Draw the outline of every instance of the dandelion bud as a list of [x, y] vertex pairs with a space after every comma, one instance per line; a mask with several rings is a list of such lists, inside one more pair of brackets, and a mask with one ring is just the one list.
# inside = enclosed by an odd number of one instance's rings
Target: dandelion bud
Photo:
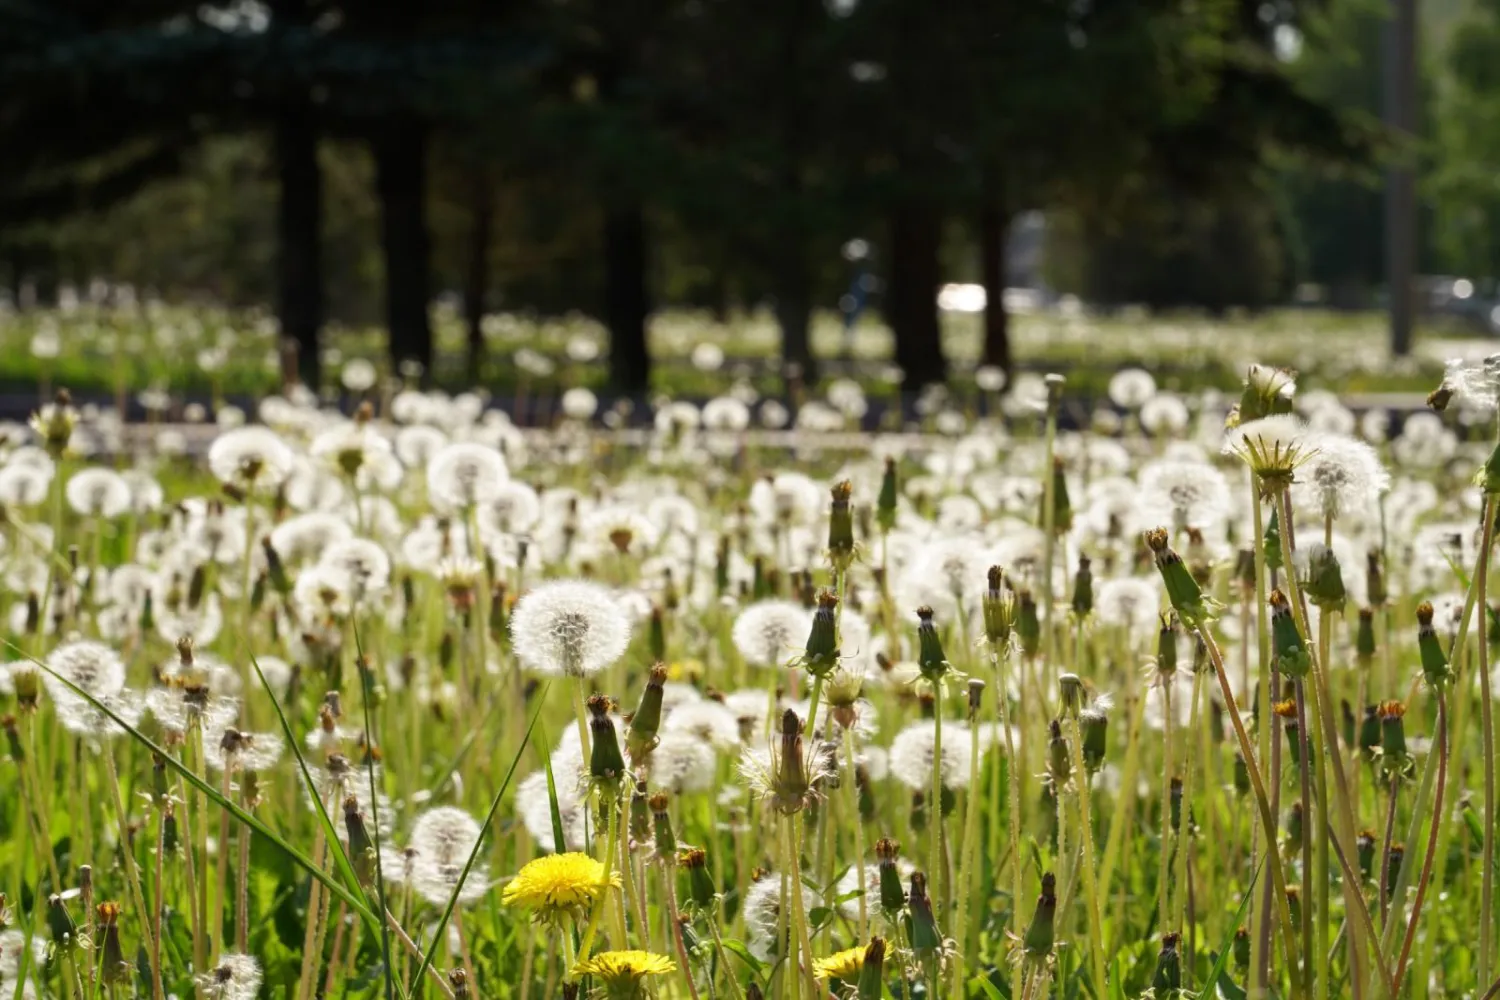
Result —
[[47, 920], [49, 933], [56, 948], [63, 951], [71, 951], [77, 943], [77, 928], [62, 896], [54, 893], [48, 897]]
[[1364, 880], [1368, 880], [1371, 876], [1376, 848], [1376, 836], [1372, 831], [1363, 830], [1357, 835], [1356, 847], [1359, 869]]
[[107, 984], [116, 985], [128, 981], [133, 969], [124, 956], [118, 928], [118, 919], [121, 908], [117, 902], [103, 902], [95, 908], [103, 939], [100, 948], [102, 978]]
[[1374, 613], [1373, 609], [1368, 607], [1359, 609], [1355, 645], [1357, 660], [1362, 665], [1367, 666], [1373, 662], [1377, 651], [1376, 639], [1373, 625]]
[[1017, 596], [1017, 613], [1015, 623], [1015, 633], [1019, 640], [1023, 654], [1029, 658], [1034, 657], [1040, 648], [1041, 642], [1041, 627], [1038, 615], [1037, 604], [1031, 591], [1022, 589]]
[[900, 849], [898, 843], [892, 840], [882, 838], [875, 843], [875, 851], [878, 861], [878, 871], [881, 909], [889, 916], [896, 914], [906, 906], [906, 895], [903, 889], [897, 864]]
[[[1052, 530], [1054, 534], [1061, 535], [1071, 531], [1073, 516], [1062, 459], [1054, 458], [1051, 474], [1052, 492]], [[1038, 521], [1043, 524], [1047, 523], [1045, 507]], [[1044, 491], [1042, 499], [1043, 505], [1048, 500]]]
[[933, 608], [924, 605], [916, 610], [919, 621], [918, 628], [919, 649], [918, 654], [918, 666], [923, 676], [935, 685], [940, 681], [949, 668], [938, 631], [933, 621]]
[[1106, 756], [1108, 721], [1107, 715], [1101, 707], [1091, 706], [1079, 713], [1079, 724], [1082, 753], [1086, 769], [1092, 774], [1101, 768]]
[[1376, 705], [1368, 705], [1364, 707], [1357, 735], [1357, 745], [1362, 754], [1368, 759], [1373, 759], [1376, 750], [1381, 747], [1382, 739], [1382, 722]]
[[291, 591], [291, 582], [288, 576], [282, 559], [269, 538], [263, 538], [261, 544], [267, 567], [267, 574], [271, 584], [278, 594], [285, 595]]
[[1291, 412], [1292, 400], [1295, 389], [1296, 372], [1288, 368], [1274, 368], [1264, 365], [1254, 364], [1248, 369], [1241, 398], [1236, 408], [1239, 422], [1243, 423], [1273, 415]]
[[1355, 717], [1352, 707], [1347, 699], [1341, 699], [1340, 703], [1341, 711], [1341, 734], [1346, 748], [1352, 749], [1356, 748], [1357, 726]]
[[1284, 822], [1285, 830], [1289, 848], [1294, 853], [1300, 849], [1302, 839], [1304, 816], [1302, 805], [1300, 801], [1294, 801], [1288, 810]]
[[1083, 681], [1075, 674], [1068, 672], [1060, 675], [1058, 679], [1060, 700], [1062, 708], [1060, 715], [1065, 716], [1077, 716], [1081, 709], [1083, 694]]
[[1176, 623], [1170, 615], [1163, 615], [1161, 620], [1156, 658], [1157, 674], [1164, 679], [1174, 676], [1178, 668], [1178, 648], [1177, 644], [1178, 634]]
[[885, 464], [876, 507], [877, 521], [883, 534], [888, 534], [895, 525], [897, 511], [898, 489], [896, 463], [894, 458], [887, 458]]
[[1309, 601], [1326, 612], [1333, 611], [1342, 612], [1346, 601], [1346, 591], [1338, 558], [1332, 549], [1320, 544], [1308, 547], [1308, 561], [1303, 587]]
[[1176, 775], [1169, 779], [1168, 800], [1170, 824], [1173, 831], [1180, 834], [1181, 830], [1181, 811], [1184, 788], [1182, 779]]
[[927, 878], [921, 871], [911, 874], [908, 901], [912, 950], [920, 957], [927, 957], [936, 953], [943, 945], [927, 890]]
[[1152, 982], [1152, 989], [1155, 995], [1164, 997], [1176, 995], [1181, 988], [1181, 959], [1178, 948], [1180, 937], [1177, 933], [1169, 933], [1163, 936]]
[[1273, 667], [1287, 676], [1300, 678], [1306, 676], [1311, 666], [1311, 658], [1304, 643], [1287, 597], [1279, 589], [1272, 591], [1269, 600], [1271, 615]]
[[1280, 719], [1287, 734], [1290, 758], [1294, 766], [1300, 765], [1299, 734], [1296, 707], [1294, 700], [1290, 699], [1273, 703], [1274, 714]]
[[1042, 959], [1051, 955], [1054, 943], [1054, 929], [1057, 901], [1055, 892], [1056, 884], [1055, 876], [1050, 871], [1042, 875], [1040, 894], [1030, 923], [1023, 938], [1023, 946], [1026, 956], [1035, 959]]
[[688, 899], [693, 906], [701, 910], [706, 910], [714, 904], [717, 894], [707, 863], [706, 852], [700, 848], [693, 848], [682, 851], [678, 856], [678, 864], [686, 872], [688, 880]]
[[1367, 552], [1366, 581], [1367, 598], [1371, 607], [1381, 607], [1386, 603], [1388, 595], [1381, 565], [1380, 550], [1372, 549]]
[[171, 857], [177, 853], [180, 842], [178, 823], [175, 816], [175, 806], [169, 801], [163, 810], [161, 840], [164, 853]]
[[838, 598], [833, 592], [825, 590], [817, 596], [816, 605], [802, 663], [812, 677], [827, 677], [838, 664], [840, 656], [837, 631], [837, 614]]
[[448, 975], [449, 984], [452, 990], [453, 1000], [471, 1000], [472, 995], [469, 986], [467, 972], [462, 968], [454, 968]]
[[805, 760], [801, 730], [801, 721], [795, 711], [787, 708], [782, 714], [779, 732], [779, 752], [775, 757], [777, 768], [772, 777], [773, 785], [773, 797], [782, 812], [790, 814], [801, 810], [805, 805], [810, 788]]
[[1238, 968], [1242, 970], [1249, 966], [1251, 954], [1251, 944], [1249, 931], [1245, 926], [1239, 926], [1235, 932], [1232, 947], [1234, 960]]
[[1193, 628], [1212, 618], [1213, 602], [1204, 595], [1199, 585], [1176, 552], [1170, 546], [1166, 529], [1158, 528], [1145, 533], [1145, 539], [1164, 583], [1170, 603], [1184, 625]]
[[26, 760], [26, 753], [20, 738], [17, 721], [15, 715], [7, 715], [0, 719], [0, 724], [4, 729], [6, 734], [8, 753], [11, 761], [22, 766]]
[[36, 635], [40, 629], [41, 610], [40, 601], [35, 591], [30, 591], [27, 596], [24, 629], [26, 635]]
[[1381, 703], [1378, 710], [1381, 722], [1381, 753], [1388, 776], [1394, 778], [1404, 770], [1407, 762], [1408, 752], [1404, 729], [1405, 704], [1392, 700]]
[[851, 509], [852, 485], [847, 479], [831, 487], [832, 501], [830, 509], [828, 541], [828, 558], [838, 573], [846, 572], [854, 557], [855, 545], [853, 522]]
[[886, 949], [886, 944], [883, 938], [877, 936], [872, 938], [865, 950], [856, 992], [857, 1000], [879, 1000], [883, 995], [883, 965]]
[[620, 782], [625, 772], [625, 765], [621, 753], [615, 728], [608, 716], [610, 699], [602, 695], [592, 695], [588, 701], [591, 740], [590, 777], [594, 782], [618, 792]]
[[456, 640], [451, 630], [445, 630], [439, 642], [438, 657], [439, 667], [443, 673], [447, 673], [452, 664], [456, 650]]
[[657, 662], [651, 669], [636, 712], [631, 717], [626, 739], [627, 750], [632, 761], [638, 763], [644, 760], [658, 742], [657, 735], [661, 723], [664, 686], [668, 671], [664, 663]]
[[652, 815], [657, 856], [665, 861], [672, 861], [676, 856], [677, 846], [669, 812], [669, 796], [662, 791], [650, 796], [649, 803]]
[[1386, 899], [1390, 900], [1394, 895], [1395, 889], [1399, 876], [1404, 858], [1404, 845], [1395, 843], [1390, 846], [1388, 863], [1385, 873], [1385, 880], [1384, 884]]
[[630, 838], [639, 844], [643, 844], [651, 833], [651, 817], [646, 780], [637, 780], [631, 796], [628, 821]]
[[1243, 591], [1247, 593], [1254, 593], [1256, 577], [1255, 554], [1253, 549], [1246, 548], [1238, 550], [1236, 561], [1235, 575], [1236, 579]]
[[355, 796], [349, 795], [343, 801], [344, 816], [348, 839], [350, 861], [360, 886], [368, 887], [373, 884], [376, 858], [374, 844], [370, 837], [363, 817], [359, 810], [358, 802]]
[[987, 575], [987, 588], [981, 600], [986, 640], [993, 646], [1002, 649], [1006, 647], [1016, 623], [1016, 604], [1014, 594], [1004, 576], [1003, 570], [998, 566], [990, 566]]
[[1071, 774], [1071, 761], [1068, 745], [1062, 734], [1060, 723], [1054, 719], [1049, 725], [1048, 760], [1048, 774], [1054, 786], [1060, 787], [1066, 784]]
[[1074, 579], [1072, 598], [1072, 610], [1075, 616], [1083, 620], [1091, 614], [1093, 607], [1093, 579], [1088, 556], [1079, 555], [1078, 566]]
[[1248, 795], [1251, 789], [1251, 783], [1247, 764], [1242, 754], [1236, 753], [1233, 766], [1233, 783], [1236, 793], [1242, 796]]
[[983, 694], [986, 685], [983, 680], [976, 678], [970, 678], [967, 688], [968, 698], [968, 717], [971, 724], [976, 721], [981, 707]]
[[1435, 687], [1439, 687], [1450, 679], [1447, 657], [1442, 648], [1441, 642], [1433, 626], [1434, 610], [1430, 603], [1424, 602], [1418, 606], [1416, 613], [1419, 627], [1418, 641], [1422, 672], [1429, 685]]
[[190, 578], [187, 599], [189, 609], [197, 609], [201, 604], [207, 585], [207, 569], [201, 564], [194, 569]]
[[753, 979], [744, 985], [744, 994], [745, 1000], [764, 1000], [764, 994], [760, 986]]

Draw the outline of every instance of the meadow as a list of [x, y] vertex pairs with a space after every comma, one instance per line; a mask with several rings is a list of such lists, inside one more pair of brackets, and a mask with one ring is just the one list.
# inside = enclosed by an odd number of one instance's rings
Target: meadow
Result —
[[[754, 379], [716, 373], [707, 399], [658, 398], [643, 434], [620, 436], [592, 391], [573, 385], [544, 431], [519, 428], [480, 394], [417, 390], [364, 360], [339, 362], [340, 406], [304, 390], [196, 413], [201, 449], [173, 424], [126, 436], [107, 409], [77, 407], [64, 389], [23, 424], [0, 425], [0, 725], [0, 997], [442, 997], [875, 998], [1494, 997], [1499, 991], [1493, 659], [1500, 631], [1488, 584], [1500, 485], [1500, 359], [1386, 365], [1351, 332], [1283, 330], [1226, 343], [1186, 327], [1151, 349], [1180, 360], [1171, 380], [1122, 363], [1132, 345], [1108, 337], [1087, 372], [1115, 368], [1088, 394], [1070, 376], [975, 374], [971, 388], [924, 395], [915, 427], [855, 433], [875, 393], [843, 378], [793, 400], [763, 397]], [[208, 318], [61, 337], [88, 314], [8, 320], [14, 343], [59, 335], [32, 358], [53, 389], [93, 357], [129, 346], [170, 326], [178, 360], [221, 345]], [[1433, 392], [1428, 412], [1352, 411], [1339, 391], [1396, 377]], [[230, 339], [198, 372], [244, 378], [233, 352], [268, 349]], [[537, 347], [586, 366], [578, 323]], [[682, 350], [701, 374], [719, 371], [683, 319]], [[1198, 356], [1236, 367], [1232, 385], [1188, 374]], [[128, 389], [170, 393], [191, 379], [166, 369]], [[1056, 330], [1044, 335], [1061, 352], [1095, 342]]]

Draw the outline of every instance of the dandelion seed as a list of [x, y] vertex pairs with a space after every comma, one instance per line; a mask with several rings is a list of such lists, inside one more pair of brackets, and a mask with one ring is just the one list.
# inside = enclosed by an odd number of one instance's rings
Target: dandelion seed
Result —
[[525, 667], [542, 675], [584, 677], [594, 675], [612, 664], [624, 653], [630, 637], [630, 622], [608, 589], [585, 581], [553, 581], [531, 590], [517, 602], [510, 619], [510, 630], [515, 655]]

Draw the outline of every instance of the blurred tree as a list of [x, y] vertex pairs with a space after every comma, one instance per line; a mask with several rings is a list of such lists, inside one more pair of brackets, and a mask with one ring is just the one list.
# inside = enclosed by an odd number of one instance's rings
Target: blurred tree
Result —
[[1450, 84], [1435, 116], [1423, 118], [1434, 125], [1439, 163], [1431, 184], [1437, 221], [1434, 227], [1442, 260], [1452, 272], [1493, 280], [1500, 277], [1500, 1], [1477, 0], [1452, 32], [1446, 59]]

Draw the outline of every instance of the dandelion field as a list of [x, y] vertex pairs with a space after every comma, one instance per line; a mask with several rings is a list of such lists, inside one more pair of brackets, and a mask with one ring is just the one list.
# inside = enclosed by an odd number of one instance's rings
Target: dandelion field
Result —
[[[1165, 391], [1142, 369], [1119, 370], [1087, 431], [1058, 429], [1071, 387], [1060, 377], [991, 387], [1001, 404], [979, 410], [936, 399], [923, 436], [841, 434], [798, 411], [775, 442], [753, 436], [746, 393], [659, 404], [650, 432], [627, 441], [578, 404], [546, 432], [523, 432], [477, 398], [367, 385], [349, 410], [321, 409], [312, 395], [265, 398], [246, 423], [225, 419], [204, 452], [120, 448], [61, 394], [26, 426], [0, 426], [0, 725], [0, 996], [61, 998], [319, 996], [791, 998], [1468, 997], [1496, 996], [1494, 656], [1500, 630], [1489, 582], [1500, 471], [1494, 428], [1500, 361], [1451, 363], [1425, 414], [1352, 413], [1333, 392], [1300, 388], [1290, 370], [1253, 365], [1240, 391]], [[857, 385], [806, 407], [850, 413]]]

